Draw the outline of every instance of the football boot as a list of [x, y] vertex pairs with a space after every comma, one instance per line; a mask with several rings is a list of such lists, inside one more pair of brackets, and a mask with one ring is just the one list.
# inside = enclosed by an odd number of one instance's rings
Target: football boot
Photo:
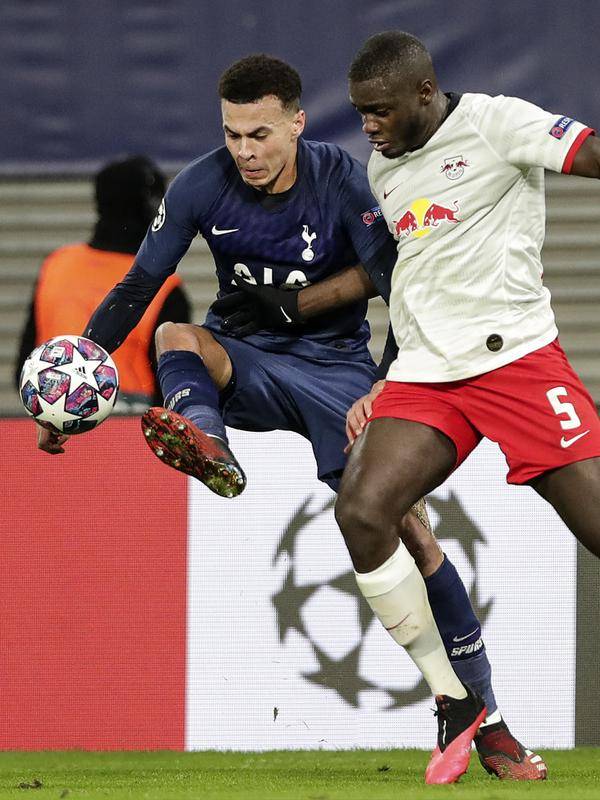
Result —
[[232, 498], [240, 494], [246, 486], [246, 476], [225, 441], [217, 437], [207, 435], [186, 418], [172, 411], [158, 407], [152, 407], [145, 412], [141, 419], [141, 426], [146, 441], [151, 450], [163, 463], [195, 478], [204, 484], [212, 491], [222, 497]]
[[487, 772], [503, 780], [528, 781], [545, 780], [547, 776], [547, 767], [542, 757], [525, 748], [521, 744], [511, 733], [503, 719], [498, 722], [485, 726], [477, 732], [474, 740], [480, 762]]
[[433, 752], [425, 774], [425, 783], [430, 784], [446, 784], [456, 782], [468, 769], [473, 738], [486, 715], [486, 707], [481, 697], [466, 686], [467, 698], [457, 699], [444, 695], [436, 695], [435, 700], [437, 708], [435, 712], [438, 723], [437, 746]]

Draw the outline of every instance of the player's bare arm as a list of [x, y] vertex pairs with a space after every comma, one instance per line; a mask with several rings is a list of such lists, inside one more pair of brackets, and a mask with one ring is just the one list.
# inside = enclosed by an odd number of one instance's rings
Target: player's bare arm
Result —
[[585, 177], [600, 178], [600, 140], [595, 136], [589, 135], [582, 144], [576, 154], [569, 174]]
[[312, 318], [332, 309], [337, 308], [377, 296], [378, 292], [362, 266], [357, 265], [343, 270], [335, 275], [316, 284], [301, 289], [298, 294], [298, 309], [302, 320]]

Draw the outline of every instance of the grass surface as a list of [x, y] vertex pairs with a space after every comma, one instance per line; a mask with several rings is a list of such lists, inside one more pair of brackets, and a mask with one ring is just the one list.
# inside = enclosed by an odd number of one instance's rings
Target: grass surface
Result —
[[418, 750], [317, 752], [225, 753], [209, 752], [187, 753], [163, 752], [93, 753], [67, 752], [25, 753], [0, 752], [0, 798], [23, 798], [30, 800], [94, 798], [164, 800], [179, 798], [197, 798], [201, 800], [353, 800], [398, 800], [402, 798], [478, 798], [482, 799], [539, 797], [549, 800], [600, 800], [600, 748], [579, 748], [571, 751], [549, 751], [545, 754], [551, 775], [547, 782], [525, 783], [501, 782], [487, 775], [473, 756], [469, 771], [456, 786], [426, 787], [422, 778], [429, 754]]

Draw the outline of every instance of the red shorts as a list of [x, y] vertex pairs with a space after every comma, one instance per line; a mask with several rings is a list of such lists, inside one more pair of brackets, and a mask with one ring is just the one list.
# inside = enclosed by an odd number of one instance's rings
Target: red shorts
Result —
[[388, 381], [374, 403], [370, 419], [389, 417], [416, 421], [438, 429], [454, 442], [457, 452], [456, 469], [484, 437], [498, 443], [506, 458], [509, 468], [508, 483], [522, 484], [551, 469], [600, 455], [600, 422], [593, 400], [570, 365], [557, 339], [556, 340], [548, 345], [496, 370], [465, 380], [441, 383], [412, 383]]

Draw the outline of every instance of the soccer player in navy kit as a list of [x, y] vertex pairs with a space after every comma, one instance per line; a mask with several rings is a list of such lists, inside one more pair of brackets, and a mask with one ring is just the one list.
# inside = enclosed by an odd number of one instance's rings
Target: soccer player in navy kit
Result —
[[[387, 293], [387, 273], [395, 261], [396, 251], [371, 194], [364, 168], [335, 145], [303, 141], [304, 115], [299, 106], [300, 78], [287, 64], [266, 56], [252, 56], [233, 65], [221, 78], [220, 89], [226, 145], [188, 165], [173, 182], [127, 278], [112, 291], [92, 317], [85, 333], [111, 352], [124, 340], [168, 275], [172, 274], [198, 231], [206, 238], [215, 260], [220, 297], [202, 326], [167, 323], [157, 331], [158, 374], [166, 409], [151, 409], [143, 416], [143, 431], [153, 452], [167, 464], [198, 478], [216, 493], [229, 498], [242, 492], [246, 477], [228, 447], [224, 424], [248, 430], [294, 430], [312, 443], [320, 478], [336, 490], [344, 467], [345, 413], [355, 400], [370, 391], [376, 370], [368, 350], [365, 294]], [[486, 716], [482, 698], [463, 685], [455, 673], [484, 694], [490, 713], [499, 716], [490, 683], [490, 669], [480, 637], [480, 628], [459, 577], [427, 529], [411, 511], [399, 524], [406, 541], [414, 542], [415, 559], [428, 581], [426, 585], [416, 567], [407, 588], [421, 598], [424, 622], [403, 643], [436, 694], [446, 694], [474, 732]], [[223, 331], [223, 314], [238, 305], [238, 282], [272, 286], [280, 305], [267, 321], [274, 327], [239, 340]], [[444, 647], [471, 633], [476, 656], [450, 664]], [[346, 300], [354, 292], [357, 301], [332, 314], [317, 316], [343, 288]], [[64, 440], [43, 430], [39, 435], [40, 447], [56, 453]], [[243, 329], [244, 307], [234, 313], [235, 330]], [[303, 293], [284, 291], [307, 286]], [[369, 272], [375, 288], [360, 265]]]

